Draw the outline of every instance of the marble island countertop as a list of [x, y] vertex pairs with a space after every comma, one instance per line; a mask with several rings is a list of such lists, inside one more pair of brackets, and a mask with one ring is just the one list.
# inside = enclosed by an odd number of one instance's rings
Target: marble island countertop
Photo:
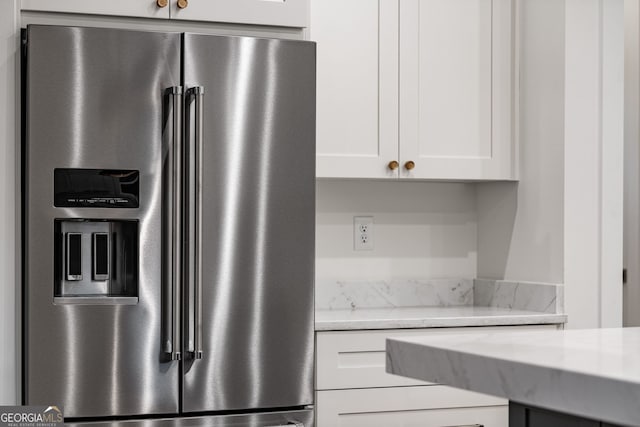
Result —
[[480, 306], [466, 306], [438, 307], [433, 307], [360, 308], [352, 310], [316, 310], [315, 325], [315, 331], [417, 328], [487, 326], [526, 325], [537, 324], [557, 324], [566, 322], [566, 315], [525, 310]]
[[552, 331], [536, 331], [443, 336], [387, 339], [387, 372], [427, 381], [440, 383], [468, 390], [495, 395], [523, 404], [623, 425], [640, 425], [640, 328]]

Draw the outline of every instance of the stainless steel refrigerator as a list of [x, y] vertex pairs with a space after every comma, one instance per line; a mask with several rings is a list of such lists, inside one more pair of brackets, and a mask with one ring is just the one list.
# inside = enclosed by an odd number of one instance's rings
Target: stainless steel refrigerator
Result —
[[239, 426], [313, 425], [313, 330], [315, 131], [315, 45], [311, 42], [256, 38], [51, 26], [29, 26], [24, 33], [24, 249], [23, 404], [62, 405], [67, 423]]

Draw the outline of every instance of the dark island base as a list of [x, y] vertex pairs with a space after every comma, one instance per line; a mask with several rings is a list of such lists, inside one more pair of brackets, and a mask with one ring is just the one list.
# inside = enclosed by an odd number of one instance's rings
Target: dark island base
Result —
[[523, 405], [513, 402], [509, 402], [509, 427], [623, 427], [612, 424], [561, 413]]

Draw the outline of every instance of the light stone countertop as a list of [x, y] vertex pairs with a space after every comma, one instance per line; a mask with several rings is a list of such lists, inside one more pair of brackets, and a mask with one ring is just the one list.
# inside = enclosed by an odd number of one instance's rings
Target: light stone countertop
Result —
[[526, 331], [495, 334], [451, 335], [387, 339], [387, 372], [506, 398], [524, 404], [622, 425], [640, 426], [640, 328], [549, 331]]
[[360, 308], [352, 310], [343, 309], [339, 310], [316, 310], [315, 323], [315, 331], [356, 330], [418, 328], [453, 327], [483, 326], [529, 325], [538, 324], [555, 324], [566, 323], [567, 315], [534, 311], [480, 306], [454, 306], [452, 307], [406, 307], [384, 308]]

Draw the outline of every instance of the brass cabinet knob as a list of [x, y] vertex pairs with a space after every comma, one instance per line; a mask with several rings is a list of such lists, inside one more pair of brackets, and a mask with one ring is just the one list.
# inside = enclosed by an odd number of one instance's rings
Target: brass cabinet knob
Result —
[[178, 8], [183, 9], [187, 7], [188, 5], [188, 0], [178, 0], [177, 4]]
[[168, 4], [168, 0], [157, 0], [156, 3], [159, 8], [163, 8], [167, 6]]
[[388, 168], [393, 171], [399, 167], [399, 163], [395, 160], [388, 162]]
[[415, 168], [415, 163], [412, 161], [407, 161], [404, 166], [406, 170], [411, 170]]

